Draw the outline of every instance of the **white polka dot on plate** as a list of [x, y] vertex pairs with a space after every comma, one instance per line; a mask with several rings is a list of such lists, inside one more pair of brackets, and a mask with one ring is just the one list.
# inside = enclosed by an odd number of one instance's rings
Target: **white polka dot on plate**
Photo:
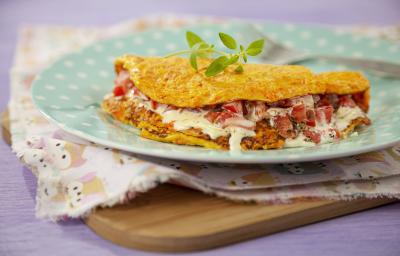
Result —
[[294, 24], [288, 23], [289, 24], [285, 24], [284, 27], [285, 30], [290, 32], [295, 30], [295, 28]]
[[81, 97], [83, 98], [81, 99], [88, 101], [93, 101], [93, 98], [89, 96], [85, 95]]
[[72, 114], [68, 113], [64, 116], [66, 116], [70, 118], [76, 118], [76, 116]]
[[362, 57], [364, 56], [362, 52], [353, 52], [352, 55], [354, 57], [359, 57], [357, 58]]
[[287, 47], [293, 48], [294, 47], [294, 43], [292, 41], [288, 40], [286, 40], [285, 42], [284, 40], [284, 45]]
[[108, 56], [107, 59], [108, 62], [114, 63], [114, 62], [116, 58], [115, 56]]
[[46, 85], [43, 87], [47, 90], [55, 90], [56, 89], [55, 86], [51, 85]]
[[60, 109], [60, 106], [56, 105], [51, 105], [50, 108], [58, 110]]
[[73, 90], [78, 90], [79, 88], [77, 85], [73, 84], [69, 84], [68, 87], [68, 89]]
[[82, 125], [87, 127], [91, 127], [92, 125], [90, 123], [82, 122]]
[[74, 109], [75, 108], [79, 110], [83, 110], [84, 108], [84, 106], [78, 105], [74, 105]]
[[152, 35], [152, 38], [156, 40], [158, 40], [162, 38], [163, 37], [163, 33], [162, 33], [158, 31], [156, 33], [155, 31]]
[[156, 55], [158, 51], [156, 50], [158, 49], [153, 48], [149, 48], [148, 50], [147, 48], [147, 52], [146, 50], [147, 54], [152, 55]]
[[88, 58], [86, 60], [85, 58], [85, 63], [88, 65], [94, 65], [96, 62], [94, 59]]
[[70, 60], [66, 60], [65, 62], [64, 60], [64, 66], [68, 68], [70, 68], [74, 67], [75, 63], [74, 62]]
[[90, 115], [89, 117], [93, 119], [99, 120], [98, 119], [100, 118], [96, 115]]
[[102, 45], [97, 44], [97, 45], [94, 46], [94, 50], [97, 52], [102, 52], [104, 48]]
[[42, 100], [40, 101], [45, 100], [47, 99], [43, 96], [39, 95], [38, 95], [34, 97], [38, 100]]
[[169, 43], [166, 45], [166, 49], [171, 51], [176, 50], [177, 47], [176, 44], [172, 43]]
[[371, 42], [370, 40], [369, 46], [372, 48], [378, 48], [380, 44], [380, 41], [378, 40], [372, 40]]
[[54, 75], [55, 78], [59, 80], [64, 80], [65, 79], [65, 75], [60, 73], [58, 73]]
[[317, 45], [318, 47], [322, 47], [326, 46], [327, 42], [328, 41], [324, 38], [321, 38], [317, 40]]
[[380, 91], [378, 94], [379, 97], [383, 97], [387, 95], [386, 91]]
[[118, 49], [122, 49], [124, 47], [124, 43], [121, 41], [117, 41], [114, 43], [114, 47]]
[[213, 33], [211, 30], [207, 29], [206, 29], [202, 31], [202, 35], [204, 35], [204, 37], [208, 38], [212, 37]]
[[69, 97], [65, 95], [63, 95], [59, 96], [60, 99], [65, 100], [70, 100], [70, 98]]
[[104, 77], [105, 78], [110, 76], [110, 73], [108, 71], [102, 70], [99, 72], [99, 76]]
[[100, 130], [99, 133], [106, 134], [108, 134], [108, 132], [104, 130]]
[[278, 36], [275, 32], [270, 32], [272, 33], [268, 33], [267, 36], [268, 37], [274, 40], [275, 40], [279, 37]]
[[336, 45], [334, 48], [334, 52], [339, 53], [340, 53], [344, 52], [345, 48], [343, 45]]
[[399, 51], [399, 47], [396, 45], [392, 45], [394, 46], [389, 47], [389, 52], [394, 53]]
[[319, 59], [315, 62], [317, 62], [317, 64], [322, 65], [324, 65], [328, 63], [327, 60], [323, 59]]
[[97, 85], [92, 85], [90, 86], [93, 90], [97, 91], [100, 91], [102, 89]]
[[261, 24], [254, 24], [254, 28], [258, 30], [262, 30], [260, 31], [264, 30], [264, 26]]
[[300, 34], [300, 38], [304, 40], [307, 40], [311, 38], [311, 32], [307, 31], [302, 31]]
[[144, 43], [144, 42], [143, 38], [139, 37], [135, 37], [133, 40], [133, 43], [137, 45], [140, 45]]
[[343, 65], [337, 65], [336, 67], [335, 65], [335, 70], [342, 71], [347, 69], [347, 67]]
[[75, 75], [78, 75], [76, 76], [82, 79], [86, 79], [87, 78], [87, 74], [84, 72], [79, 72]]
[[343, 35], [349, 33], [342, 28], [335, 28], [334, 30], [334, 34], [337, 35]]
[[223, 27], [221, 28], [227, 30], [225, 29], [229, 29], [233, 26], [229, 23], [223, 23], [221, 27]]
[[353, 35], [351, 39], [352, 42], [359, 42], [361, 40], [361, 36], [359, 35]]

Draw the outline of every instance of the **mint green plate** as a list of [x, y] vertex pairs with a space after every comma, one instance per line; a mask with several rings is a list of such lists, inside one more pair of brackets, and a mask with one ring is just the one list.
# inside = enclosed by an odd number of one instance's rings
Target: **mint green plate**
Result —
[[[244, 24], [236, 23], [215, 25], [208, 24], [177, 29], [158, 29], [134, 34], [124, 37], [98, 42], [78, 52], [65, 56], [43, 72], [33, 84], [32, 93], [35, 104], [45, 116], [68, 132], [99, 144], [141, 154], [183, 160], [240, 163], [274, 163], [312, 161], [346, 156], [385, 148], [400, 141], [400, 80], [385, 79], [368, 75], [372, 85], [372, 93], [370, 117], [374, 124], [359, 131], [359, 136], [355, 136], [339, 142], [307, 148], [296, 148], [276, 150], [235, 152], [211, 150], [197, 147], [176, 145], [157, 142], [139, 137], [136, 129], [116, 122], [100, 111], [99, 105], [104, 95], [112, 90], [114, 77], [113, 68], [113, 61], [117, 56], [127, 53], [142, 55], [163, 55], [172, 51], [186, 48], [184, 37], [185, 31], [189, 29], [195, 31], [208, 41], [215, 42], [217, 46], [222, 47], [217, 41], [217, 33], [222, 31], [239, 37]], [[259, 23], [259, 27], [269, 36], [290, 46], [316, 53], [373, 58], [394, 61], [400, 61], [400, 47], [377, 39], [365, 38], [321, 27], [306, 26], [289, 24]], [[328, 70], [339, 70], [352, 68], [331, 63], [308, 61], [301, 64], [308, 66], [316, 72]]]

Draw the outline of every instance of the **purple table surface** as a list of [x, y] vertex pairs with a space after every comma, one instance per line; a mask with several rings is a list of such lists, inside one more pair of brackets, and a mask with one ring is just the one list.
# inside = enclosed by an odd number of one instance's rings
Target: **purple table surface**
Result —
[[[299, 1], [245, 1], [223, 0], [180, 1], [176, 0], [162, 1], [147, 0], [141, 1], [60, 0], [39, 0], [35, 1], [9, 0], [0, 0], [0, 110], [7, 106], [9, 87], [9, 73], [15, 48], [18, 27], [24, 24], [109, 25], [128, 19], [156, 13], [216, 15], [250, 18], [260, 18], [281, 21], [334, 24], [400, 24], [400, 1], [393, 0], [381, 1], [346, 0], [326, 1], [303, 0]], [[5, 143], [0, 141], [0, 255], [155, 255], [150, 253], [122, 248], [98, 237], [79, 220], [75, 220], [56, 224], [34, 218], [36, 186], [36, 180], [29, 170], [23, 167]], [[256, 239], [208, 251], [189, 253], [188, 255], [313, 255], [396, 255], [400, 255], [400, 202], [378, 208]]]

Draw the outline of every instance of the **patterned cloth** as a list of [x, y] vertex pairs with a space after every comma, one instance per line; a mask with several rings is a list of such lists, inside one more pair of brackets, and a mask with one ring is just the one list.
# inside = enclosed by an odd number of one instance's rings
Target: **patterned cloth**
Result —
[[[9, 103], [13, 149], [23, 162], [30, 167], [38, 178], [37, 205], [37, 216], [58, 220], [67, 217], [79, 217], [85, 215], [98, 206], [111, 206], [134, 198], [136, 194], [144, 192], [163, 182], [172, 182], [230, 199], [237, 200], [278, 203], [307, 198], [351, 199], [359, 197], [400, 197], [400, 145], [384, 150], [335, 160], [297, 164], [267, 165], [241, 165], [190, 163], [140, 156], [101, 146], [66, 133], [48, 122], [33, 105], [29, 90], [32, 81], [39, 71], [64, 54], [77, 50], [99, 39], [109, 38], [154, 27], [178, 26], [203, 22], [224, 22], [216, 18], [163, 16], [146, 18], [107, 28], [77, 28], [53, 26], [28, 26], [21, 29], [11, 80], [11, 99]], [[363, 27], [365, 28], [352, 28], [359, 33], [399, 40], [399, 29], [392, 27], [382, 29]], [[376, 31], [387, 31], [382, 33]]]

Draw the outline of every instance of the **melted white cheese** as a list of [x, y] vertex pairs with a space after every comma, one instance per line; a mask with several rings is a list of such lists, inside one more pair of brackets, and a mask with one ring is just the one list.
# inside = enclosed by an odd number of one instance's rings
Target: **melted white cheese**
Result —
[[137, 96], [132, 93], [128, 93], [126, 96], [134, 100], [136, 104], [154, 112], [158, 113], [162, 118], [162, 123], [169, 123], [173, 122], [174, 129], [178, 131], [186, 130], [192, 128], [199, 128], [204, 133], [210, 136], [211, 139], [215, 139], [221, 136], [225, 136], [230, 135], [229, 143], [230, 147], [230, 150], [241, 150], [240, 143], [244, 137], [255, 136], [255, 132], [252, 130], [250, 130], [239, 127], [229, 126], [231, 127], [222, 128], [212, 123], [205, 118], [206, 111], [194, 111], [186, 109], [179, 109], [175, 110], [167, 108], [167, 105], [163, 104], [158, 104], [157, 108], [153, 109], [151, 106], [151, 102], [144, 100]]
[[334, 116], [336, 123], [335, 121], [336, 126], [339, 131], [342, 131], [347, 128], [347, 127], [351, 122], [351, 121], [360, 117], [365, 117], [365, 113], [358, 107], [339, 107]]
[[228, 130], [231, 136], [230, 136], [229, 140], [230, 150], [234, 151], [238, 151], [241, 150], [241, 145], [240, 145], [243, 138], [255, 136], [255, 132], [251, 130], [245, 129], [238, 127], [227, 127], [226, 129]]
[[[158, 113], [162, 118], [163, 123], [173, 123], [174, 129], [178, 131], [186, 130], [192, 128], [198, 128], [204, 133], [210, 136], [211, 139], [215, 139], [221, 136], [230, 136], [229, 142], [230, 150], [235, 151], [241, 150], [241, 142], [243, 138], [255, 136], [255, 131], [234, 126], [222, 128], [208, 121], [204, 116], [207, 112], [202, 110], [198, 111], [194, 111], [187, 109], [176, 109], [178, 110], [169, 109], [167, 105], [163, 104], [158, 104], [157, 108], [153, 109], [150, 101], [134, 94], [131, 90], [126, 96], [135, 101], [138, 106], [142, 106], [148, 110]], [[353, 120], [359, 117], [364, 117], [365, 113], [358, 107], [340, 107], [333, 116], [330, 124], [323, 122], [317, 122], [315, 127], [310, 130], [321, 134], [321, 139], [320, 144], [331, 142], [335, 139], [335, 132], [333, 131], [336, 127], [340, 131], [344, 130]], [[294, 139], [287, 138], [283, 147], [307, 147], [317, 145], [309, 139], [302, 132]], [[268, 108], [267, 115], [270, 121], [270, 125], [274, 127], [273, 117], [287, 114], [292, 108]], [[248, 120], [255, 122], [259, 121], [253, 108], [253, 111], [246, 116]], [[308, 98], [302, 98], [302, 103], [306, 105], [314, 104], [311, 96]], [[110, 98], [110, 95], [105, 96]]]
[[162, 112], [157, 109], [156, 112], [161, 112], [160, 115], [162, 115], [164, 123], [168, 123], [173, 122], [174, 126], [174, 129], [178, 131], [185, 130], [192, 128], [198, 128], [202, 130], [205, 134], [209, 135], [211, 139], [215, 139], [221, 136], [229, 135], [229, 130], [221, 128], [211, 123], [206, 119], [204, 117], [205, 112], [193, 112], [185, 109], [180, 111], [178, 110], [169, 110]]
[[286, 148], [293, 147], [308, 147], [315, 146], [315, 143], [311, 142], [307, 137], [305, 137], [303, 133], [300, 133], [296, 138], [292, 139], [289, 138], [285, 140], [285, 142], [284, 147], [288, 147]]

